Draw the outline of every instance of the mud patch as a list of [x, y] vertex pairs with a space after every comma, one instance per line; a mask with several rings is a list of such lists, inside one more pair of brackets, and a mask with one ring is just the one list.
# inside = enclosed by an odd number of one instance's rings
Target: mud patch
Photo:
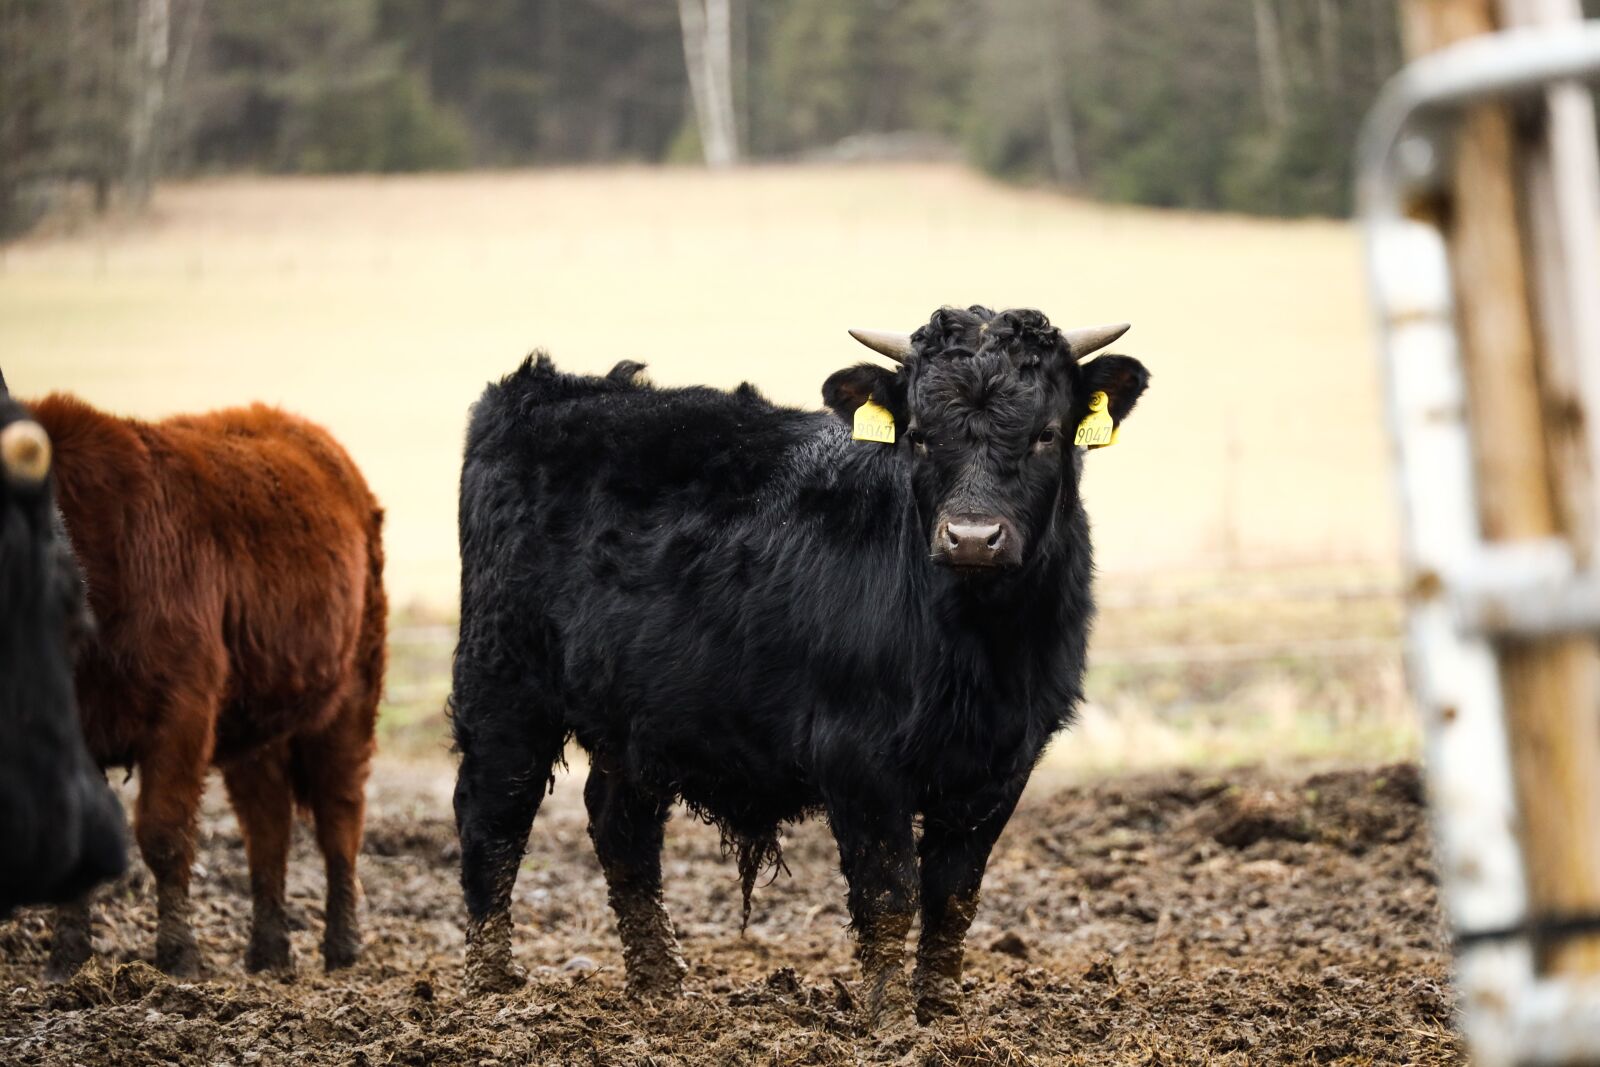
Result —
[[687, 817], [672, 822], [664, 864], [665, 897], [690, 967], [682, 1000], [642, 1004], [628, 999], [603, 880], [587, 839], [578, 782], [567, 778], [543, 808], [514, 894], [515, 956], [531, 975], [522, 989], [473, 1001], [462, 994], [463, 935], [454, 829], [437, 785], [391, 763], [375, 771], [367, 849], [361, 860], [367, 944], [357, 966], [328, 977], [320, 969], [322, 875], [308, 833], [297, 828], [288, 906], [298, 973], [291, 977], [244, 974], [249, 905], [242, 843], [219, 795], [209, 796], [201, 838], [194, 918], [207, 969], [203, 981], [177, 984], [153, 969], [153, 892], [141, 869], [97, 907], [96, 960], [67, 985], [43, 985], [48, 917], [32, 911], [0, 927], [0, 1064], [107, 1064], [848, 1064], [877, 1061], [919, 1065], [1036, 1064], [1464, 1063], [1453, 1021], [1454, 1005], [1417, 770], [1407, 765], [1289, 779], [1252, 772], [1152, 775], [1076, 787], [1024, 803], [997, 847], [969, 939], [963, 1016], [876, 1044], [855, 1034], [853, 1009], [859, 993], [832, 841], [819, 821], [789, 831], [782, 845], [790, 872], [756, 893], [746, 935], [741, 936], [741, 881], [715, 830]]

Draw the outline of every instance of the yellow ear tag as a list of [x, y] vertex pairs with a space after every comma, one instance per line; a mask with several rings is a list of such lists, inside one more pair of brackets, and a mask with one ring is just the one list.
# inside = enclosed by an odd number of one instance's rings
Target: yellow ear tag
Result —
[[868, 400], [856, 409], [853, 419], [853, 439], [888, 444], [895, 443], [895, 425], [893, 416], [888, 410], [872, 401]]
[[1104, 391], [1095, 391], [1089, 399], [1090, 412], [1078, 425], [1073, 445], [1091, 449], [1105, 447], [1116, 442], [1116, 426], [1107, 409], [1109, 403], [1107, 395]]

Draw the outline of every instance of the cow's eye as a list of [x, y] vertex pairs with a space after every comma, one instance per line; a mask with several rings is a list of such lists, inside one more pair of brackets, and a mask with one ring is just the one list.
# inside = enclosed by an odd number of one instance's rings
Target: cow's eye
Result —
[[1047, 446], [1051, 444], [1056, 440], [1057, 433], [1054, 427], [1047, 427], [1036, 436], [1036, 444]]
[[908, 437], [912, 444], [920, 448], [926, 448], [927, 436], [921, 429], [913, 428], [908, 433]]

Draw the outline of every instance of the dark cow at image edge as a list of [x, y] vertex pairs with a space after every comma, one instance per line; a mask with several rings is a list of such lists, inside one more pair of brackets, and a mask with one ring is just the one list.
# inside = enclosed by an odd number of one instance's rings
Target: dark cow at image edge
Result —
[[73, 687], [73, 656], [93, 630], [82, 577], [52, 497], [50, 438], [22, 406], [11, 399], [0, 374], [0, 605], [5, 605], [0, 621], [0, 852], [7, 858], [0, 866], [0, 920], [20, 905], [71, 901], [98, 883], [120, 876], [125, 867], [124, 821], [121, 809], [83, 743]]
[[[486, 390], [472, 412], [460, 489], [461, 627], [454, 668], [451, 720], [461, 759], [455, 797], [468, 916], [468, 983], [481, 992], [515, 987], [509, 906], [518, 864], [547, 783], [569, 736], [592, 757], [584, 796], [635, 996], [674, 995], [687, 971], [661, 899], [661, 836], [675, 799], [717, 824], [735, 852], [747, 895], [758, 870], [778, 860], [778, 827], [810, 813], [825, 813], [837, 842], [865, 985], [862, 1009], [867, 1026], [899, 1026], [956, 1009], [964, 941], [989, 855], [1045, 745], [1080, 702], [1091, 608], [1091, 538], [1078, 487], [1086, 454], [1072, 439], [1093, 404], [1120, 425], [1149, 382], [1145, 367], [1124, 355], [1084, 360], [1126, 327], [1059, 332], [1038, 310], [939, 309], [913, 336], [857, 335], [900, 366], [854, 365], [824, 384], [825, 413], [777, 407], [751, 387], [654, 389], [625, 361], [604, 378], [560, 374], [542, 354]], [[866, 402], [869, 414], [893, 421], [893, 444], [852, 440], [851, 421]], [[923, 925], [911, 981], [905, 976], [905, 939], [919, 908]]]

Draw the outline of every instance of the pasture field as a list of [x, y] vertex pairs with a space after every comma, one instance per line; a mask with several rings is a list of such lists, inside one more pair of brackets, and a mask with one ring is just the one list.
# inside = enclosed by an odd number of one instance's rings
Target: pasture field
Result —
[[146, 963], [153, 926], [152, 890], [142, 868], [108, 896], [97, 933], [102, 955], [66, 985], [41, 984], [46, 936], [39, 912], [0, 927], [0, 1061], [12, 1067], [189, 1065], [638, 1065], [700, 1067], [897, 1063], [921, 1067], [1054, 1065], [1453, 1064], [1466, 1062], [1452, 1023], [1448, 938], [1439, 914], [1417, 769], [1409, 764], [1322, 774], [1162, 773], [1072, 787], [1026, 799], [996, 850], [969, 943], [965, 1016], [877, 1045], [853, 1032], [855, 981], [835, 851], [824, 824], [812, 820], [786, 834], [787, 873], [756, 891], [750, 928], [741, 936], [738, 878], [713, 829], [681, 816], [668, 826], [665, 895], [691, 967], [683, 1000], [643, 1006], [624, 997], [621, 955], [588, 838], [577, 776], [564, 776], [540, 813], [515, 893], [516, 953], [533, 977], [521, 991], [474, 1000], [461, 993], [462, 934], [448, 775], [418, 763], [379, 762], [362, 867], [368, 948], [355, 968], [329, 976], [320, 973], [321, 877], [309, 833], [301, 832], [290, 865], [289, 904], [298, 975], [248, 977], [240, 966], [249, 913], [243, 844], [215, 789], [205, 809], [195, 887], [195, 922], [209, 971], [199, 983], [174, 984]]
[[150, 416], [265, 399], [325, 422], [349, 448], [388, 509], [388, 579], [394, 604], [449, 612], [455, 599], [455, 492], [466, 409], [482, 388], [538, 346], [571, 370], [604, 371], [620, 358], [642, 359], [662, 384], [753, 382], [777, 400], [814, 407], [826, 375], [867, 355], [844, 334], [849, 326], [912, 329], [941, 303], [1039, 306], [1061, 324], [1130, 320], [1136, 329], [1114, 347], [1144, 360], [1155, 380], [1117, 447], [1092, 455], [1086, 485], [1101, 566], [1110, 574], [1309, 564], [1392, 566], [1395, 538], [1375, 371], [1354, 228], [1338, 221], [1285, 222], [1111, 207], [996, 184], [952, 165], [756, 168], [714, 175], [697, 169], [608, 169], [382, 178], [229, 179], [164, 185], [147, 221], [98, 225], [0, 247], [0, 366], [22, 397], [65, 388], [119, 412]]

